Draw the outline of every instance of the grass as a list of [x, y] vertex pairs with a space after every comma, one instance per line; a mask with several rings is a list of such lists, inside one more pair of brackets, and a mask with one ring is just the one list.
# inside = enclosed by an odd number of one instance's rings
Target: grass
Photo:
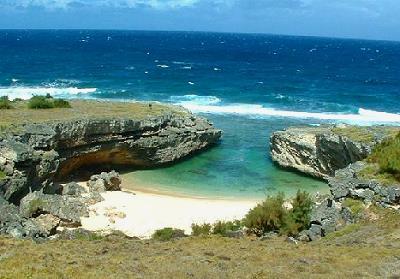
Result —
[[343, 201], [342, 205], [345, 207], [349, 208], [351, 212], [354, 216], [356, 216], [360, 214], [364, 211], [365, 207], [362, 201], [356, 200], [351, 198], [347, 198]]
[[2, 171], [0, 169], [0, 180], [2, 180], [6, 178], [6, 174]]
[[296, 245], [286, 242], [285, 237], [278, 237], [264, 242], [253, 238], [233, 239], [212, 235], [208, 237], [190, 237], [164, 242], [149, 240], [140, 241], [118, 236], [113, 236], [96, 239], [53, 240], [40, 244], [27, 240], [22, 240], [0, 237], [0, 278], [239, 278], [398, 278], [400, 271], [399, 253], [400, 249], [400, 215], [388, 210], [380, 209], [374, 212], [379, 217], [374, 221], [366, 221], [360, 224], [347, 227], [343, 230], [330, 235], [320, 241]]
[[83, 100], [73, 100], [69, 102], [72, 108], [68, 109], [53, 108], [47, 109], [29, 109], [27, 101], [22, 101], [13, 103], [14, 109], [10, 110], [0, 110], [0, 126], [3, 130], [8, 128], [12, 125], [16, 125], [30, 123], [39, 123], [57, 121], [61, 121], [78, 120], [94, 118], [108, 119], [115, 118], [126, 118], [139, 120], [143, 120], [171, 113], [180, 115], [184, 115], [188, 112], [178, 107], [169, 105], [153, 103], [151, 107], [146, 103], [111, 102], [107, 101]]
[[382, 126], [363, 127], [361, 126], [346, 126], [344, 127], [334, 127], [332, 130], [333, 133], [343, 136], [355, 141], [365, 143], [370, 143], [374, 142], [378, 138], [392, 137], [396, 135], [400, 131], [400, 127]]
[[370, 163], [363, 169], [358, 173], [358, 177], [361, 178], [371, 180], [376, 180], [380, 182], [383, 186], [387, 186], [399, 184], [399, 182], [393, 175], [389, 173], [381, 172], [381, 171], [378, 164]]
[[156, 230], [152, 236], [152, 239], [160, 241], [167, 241], [178, 238], [185, 237], [185, 234], [183, 230], [172, 228], [162, 228], [164, 229]]
[[362, 170], [359, 174], [360, 177], [370, 179], [376, 179], [385, 185], [399, 184], [400, 180], [400, 132], [395, 136], [387, 139], [382, 142], [375, 147], [372, 153], [366, 160], [369, 164], [367, 167]]
[[0, 99], [0, 110], [5, 110], [14, 108], [12, 106], [12, 105], [7, 96], [1, 96]]

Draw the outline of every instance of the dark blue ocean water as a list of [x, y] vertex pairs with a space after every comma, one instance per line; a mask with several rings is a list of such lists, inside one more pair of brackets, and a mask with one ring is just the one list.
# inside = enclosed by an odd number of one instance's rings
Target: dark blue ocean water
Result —
[[169, 168], [158, 170], [133, 172], [125, 177], [134, 185], [195, 195], [255, 197], [278, 191], [284, 191], [290, 194], [300, 188], [314, 191], [327, 189], [320, 182], [278, 169], [271, 163], [268, 153], [268, 138], [271, 132], [292, 125], [316, 125], [328, 122], [343, 122], [364, 125], [375, 123], [400, 124], [400, 110], [400, 42], [395, 42], [242, 34], [171, 32], [105, 31], [5, 31], [0, 31], [0, 95], [27, 98], [33, 94], [44, 94], [49, 93], [66, 98], [89, 98], [131, 100], [154, 100], [180, 104], [211, 119], [216, 126], [224, 130], [224, 138], [219, 146], [199, 156]]

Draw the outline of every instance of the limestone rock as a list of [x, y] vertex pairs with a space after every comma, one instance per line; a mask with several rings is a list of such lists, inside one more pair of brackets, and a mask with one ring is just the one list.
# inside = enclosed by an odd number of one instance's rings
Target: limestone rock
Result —
[[[17, 205], [21, 199], [31, 192], [41, 190], [47, 194], [56, 194], [61, 193], [53, 182], [58, 178], [64, 178], [77, 169], [89, 166], [128, 166], [142, 168], [150, 168], [172, 163], [200, 151], [217, 143], [221, 136], [222, 132], [214, 127], [208, 120], [194, 115], [183, 109], [180, 113], [173, 113], [167, 110], [162, 115], [140, 120], [125, 118], [98, 118], [94, 117], [77, 120], [60, 120], [43, 123], [35, 123], [23, 124], [0, 136], [0, 170], [6, 175], [5, 179], [0, 180], [0, 196]], [[99, 181], [98, 188], [116, 186], [110, 190], [117, 190], [117, 182], [107, 183], [101, 186]], [[174, 112], [180, 109], [174, 107]]]
[[73, 182], [66, 184], [63, 187], [62, 191], [62, 195], [80, 196], [81, 194], [86, 192], [86, 190], [82, 186], [77, 183]]
[[[371, 152], [373, 146], [384, 137], [380, 134], [376, 136], [376, 139], [370, 142], [366, 142], [359, 140], [355, 140], [335, 132], [334, 126], [323, 126], [321, 127], [290, 128], [284, 131], [279, 131], [272, 134], [270, 141], [271, 156], [274, 162], [283, 167], [294, 169], [312, 176], [325, 179], [334, 176], [336, 170], [342, 169], [346, 167], [350, 164], [361, 160], [367, 157]], [[372, 127], [370, 131], [374, 131]]]
[[118, 173], [114, 171], [108, 173], [104, 172], [98, 175], [93, 175], [88, 182], [88, 186], [91, 192], [92, 191], [96, 192], [115, 191], [119, 191], [121, 190], [120, 186], [122, 181]]
[[87, 207], [85, 203], [81, 198], [77, 198], [68, 196], [54, 195], [50, 195], [44, 194], [40, 192], [33, 192], [24, 197], [21, 201], [19, 210], [21, 215], [26, 218], [36, 217], [42, 214], [50, 214], [59, 218], [64, 222], [68, 223], [72, 225], [80, 225], [80, 218], [84, 216], [88, 216], [88, 211]]

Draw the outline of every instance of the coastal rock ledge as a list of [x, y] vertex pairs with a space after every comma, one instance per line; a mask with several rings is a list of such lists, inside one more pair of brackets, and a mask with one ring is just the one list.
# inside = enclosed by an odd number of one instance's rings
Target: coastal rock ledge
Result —
[[[36, 122], [32, 120], [26, 123], [18, 123], [18, 112], [3, 112], [6, 120], [9, 114], [14, 113], [17, 124], [13, 124], [0, 130], [0, 196], [10, 202], [18, 205], [21, 199], [29, 193], [39, 190], [46, 194], [53, 194], [58, 192], [54, 182], [58, 179], [64, 179], [72, 172], [78, 169], [97, 165], [126, 166], [141, 168], [150, 168], [172, 163], [183, 158], [217, 143], [221, 136], [221, 131], [215, 128], [208, 120], [194, 115], [184, 109], [179, 107], [156, 104], [127, 104], [125, 108], [123, 104], [114, 105], [120, 109], [128, 109], [129, 113], [120, 113], [112, 114], [101, 112], [86, 113], [85, 108], [89, 111], [91, 106], [97, 110], [109, 110], [113, 104], [102, 102], [72, 102], [73, 109], [58, 112], [52, 116], [50, 120]], [[19, 112], [24, 117], [43, 118], [47, 112], [35, 111]]]
[[373, 147], [387, 137], [399, 131], [398, 127], [375, 126], [371, 127], [360, 127], [342, 125], [338, 126], [302, 127], [291, 128], [273, 133], [270, 139], [270, 153], [273, 161], [282, 167], [296, 170], [309, 175], [327, 180], [335, 175], [335, 171], [346, 167], [350, 164], [365, 159], [371, 152]]

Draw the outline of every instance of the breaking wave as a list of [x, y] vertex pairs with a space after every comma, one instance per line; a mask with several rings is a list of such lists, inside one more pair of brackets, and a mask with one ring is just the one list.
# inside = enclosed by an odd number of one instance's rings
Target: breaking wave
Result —
[[187, 95], [183, 96], [174, 96], [170, 99], [175, 103], [184, 107], [196, 113], [226, 114], [261, 117], [283, 117], [305, 119], [314, 119], [336, 121], [341, 121], [356, 124], [383, 124], [387, 123], [396, 124], [400, 124], [400, 114], [382, 112], [360, 108], [359, 108], [357, 113], [317, 112], [310, 112], [300, 111], [282, 110], [274, 108], [269, 108], [256, 104], [223, 104], [219, 98], [215, 96], [208, 96]]

